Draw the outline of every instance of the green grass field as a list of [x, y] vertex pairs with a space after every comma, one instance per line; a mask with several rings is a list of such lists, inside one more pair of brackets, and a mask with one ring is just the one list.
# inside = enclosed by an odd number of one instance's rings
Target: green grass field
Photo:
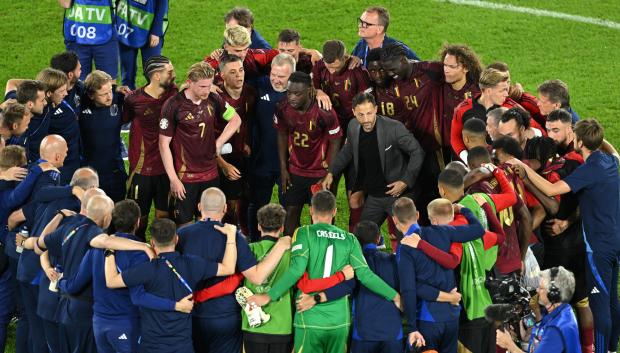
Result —
[[[511, 68], [512, 80], [522, 83], [526, 90], [534, 92], [543, 80], [560, 78], [570, 86], [573, 106], [582, 117], [597, 117], [605, 126], [607, 139], [615, 145], [620, 145], [620, 133], [617, 120], [620, 115], [620, 92], [615, 75], [620, 73], [619, 52], [620, 30], [572, 21], [512, 12], [478, 8], [428, 0], [411, 1], [389, 1], [382, 3], [391, 11], [391, 23], [387, 34], [405, 42], [424, 60], [435, 60], [440, 47], [444, 42], [469, 44], [482, 58], [484, 63], [500, 60], [507, 62]], [[226, 1], [177, 0], [171, 2], [169, 30], [165, 38], [164, 54], [172, 59], [180, 81], [189, 66], [202, 58], [220, 45], [223, 31], [223, 14], [235, 5], [250, 5], [256, 16], [255, 26], [267, 40], [274, 44], [280, 29], [294, 28], [300, 31], [304, 47], [320, 49], [326, 39], [342, 39], [351, 50], [357, 39], [356, 19], [368, 3], [350, 0], [335, 2], [322, 0], [305, 2], [265, 1], [241, 3]], [[2, 0], [2, 19], [0, 29], [4, 39], [0, 49], [0, 82], [16, 77], [31, 78], [41, 69], [47, 66], [52, 55], [63, 50], [62, 25], [63, 12], [55, 0]], [[549, 1], [539, 0], [493, 0], [498, 3], [516, 5], [620, 22], [620, 2], [613, 0], [582, 1], [578, 0]], [[338, 217], [338, 224], [344, 227], [348, 216], [344, 214]], [[345, 209], [346, 201], [340, 192], [339, 209]], [[6, 351], [11, 353], [15, 349], [10, 341]], [[139, 84], [144, 83], [144, 79], [140, 77]]]

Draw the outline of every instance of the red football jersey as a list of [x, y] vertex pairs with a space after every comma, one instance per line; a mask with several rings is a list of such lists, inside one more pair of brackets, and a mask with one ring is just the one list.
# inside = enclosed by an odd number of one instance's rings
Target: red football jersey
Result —
[[296, 71], [300, 71], [309, 74], [313, 73], [312, 72], [313, 64], [311, 59], [311, 55], [303, 53], [299, 53], [299, 58], [296, 63]]
[[[537, 98], [533, 95], [527, 92], [523, 92], [520, 98], [517, 102], [527, 111], [529, 112], [532, 119], [539, 125], [543, 127], [545, 126], [546, 118], [542, 115], [538, 106], [538, 102]], [[545, 132], [544, 128], [542, 131]]]
[[[518, 225], [515, 215], [521, 208], [526, 206], [518, 195], [516, 204], [497, 213], [497, 215], [505, 233], [505, 241], [499, 245], [498, 253], [496, 263], [496, 267], [501, 274], [508, 274], [512, 272], [520, 270], [521, 266], [521, 256], [518, 232]], [[501, 189], [498, 182], [495, 178], [490, 178], [476, 183], [470, 187], [468, 193], [482, 192], [490, 195], [501, 193]], [[514, 184], [514, 174], [507, 175], [507, 180]]]
[[185, 96], [185, 91], [181, 91], [167, 100], [164, 105], [159, 123], [159, 134], [165, 136], [172, 137], [171, 147], [175, 170], [181, 181], [190, 183], [210, 181], [219, 176], [215, 157], [215, 121], [221, 118], [226, 109], [224, 100], [218, 95], [213, 93], [199, 104], [195, 104]]
[[131, 122], [131, 126], [129, 136], [129, 146], [128, 151], [129, 167], [130, 173], [136, 173], [147, 176], [152, 176], [165, 174], [165, 170], [162, 162], [158, 144], [159, 132], [159, 121], [163, 105], [167, 99], [179, 92], [175, 85], [162, 94], [159, 98], [155, 98], [144, 92], [144, 87], [137, 89], [125, 98], [123, 110], [123, 123]]
[[443, 73], [443, 64], [439, 62], [416, 62], [410, 77], [404, 80], [393, 80], [388, 88], [390, 93], [397, 98], [394, 102], [394, 119], [401, 121], [416, 138], [427, 153], [439, 150], [441, 143], [439, 97], [437, 93], [439, 85], [445, 80]]
[[[240, 127], [228, 142], [232, 144], [232, 153], [229, 155], [223, 155], [224, 159], [235, 165], [243, 158], [244, 143], [249, 145], [249, 140], [251, 131], [251, 127], [253, 119], [256, 100], [256, 91], [252, 86], [245, 84], [239, 98], [235, 99], [230, 96], [223, 86], [221, 87], [222, 91], [221, 96], [225, 102], [232, 106], [240, 117], [242, 122]], [[228, 122], [222, 118], [218, 118], [215, 123], [216, 137], [219, 137], [226, 126]]]
[[[451, 123], [450, 140], [452, 148], [458, 157], [462, 151], [466, 150], [462, 137], [463, 126], [466, 121], [472, 118], [478, 118], [486, 123], [487, 117], [487, 112], [498, 107], [499, 106], [493, 106], [488, 109], [478, 102], [481, 94], [478, 94], [471, 98], [467, 99], [462, 102], [455, 108], [453, 118]], [[507, 98], [501, 106], [509, 109], [515, 107], [523, 108], [519, 104], [509, 98]]]
[[[275, 49], [249, 49], [243, 62], [244, 72], [245, 70], [246, 79], [253, 78], [269, 74], [271, 62], [275, 56], [279, 55], [279, 51]], [[218, 72], [219, 61], [206, 56], [204, 60], [208, 63]]]
[[315, 100], [306, 112], [299, 112], [284, 101], [279, 104], [274, 115], [274, 125], [277, 130], [288, 133], [289, 172], [298, 176], [311, 177], [324, 177], [327, 173], [328, 162], [327, 157], [328, 146], [330, 140], [342, 137], [342, 132], [336, 114], [334, 110], [326, 111], [319, 108]]
[[453, 118], [456, 107], [464, 101], [480, 94], [480, 90], [477, 83], [468, 81], [459, 91], [454, 90], [450, 84], [444, 82], [440, 87], [439, 99], [441, 99], [439, 107], [440, 109], [440, 127], [443, 147], [450, 148], [451, 146], [451, 137], [450, 135], [452, 118]]
[[330, 98], [334, 109], [337, 113], [341, 128], [346, 132], [349, 121], [355, 117], [352, 111], [352, 100], [355, 95], [367, 89], [370, 85], [370, 80], [367, 70], [360, 66], [354, 69], [348, 69], [350, 59], [345, 62], [345, 67], [339, 72], [331, 74], [321, 59], [313, 68], [312, 73], [313, 84], [316, 89], [322, 89]]

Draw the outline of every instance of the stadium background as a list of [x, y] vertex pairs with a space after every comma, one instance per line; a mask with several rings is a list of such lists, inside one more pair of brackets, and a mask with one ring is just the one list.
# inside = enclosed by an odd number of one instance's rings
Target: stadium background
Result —
[[[605, 126], [606, 137], [615, 147], [620, 147], [620, 134], [618, 130], [620, 114], [620, 87], [617, 82], [620, 71], [620, 2], [616, 0], [585, 1], [581, 0], [546, 1], [542, 0], [493, 0], [493, 3], [506, 4], [612, 21], [613, 28], [563, 19], [502, 10], [481, 8], [442, 1], [427, 0], [370, 2], [348, 0], [334, 1], [257, 1], [241, 3], [229, 1], [170, 0], [169, 25], [162, 54], [171, 57], [177, 73], [177, 84], [181, 83], [189, 66], [220, 46], [224, 27], [223, 16], [231, 8], [238, 5], [249, 6], [255, 14], [255, 28], [274, 46], [280, 29], [295, 28], [301, 33], [303, 47], [321, 49], [323, 41], [330, 39], [343, 39], [349, 52], [358, 40], [356, 20], [367, 5], [378, 4], [385, 6], [390, 10], [391, 19], [388, 34], [406, 43], [424, 60], [435, 60], [442, 43], [466, 43], [480, 55], [484, 65], [497, 60], [508, 62], [512, 81], [521, 83], [527, 91], [535, 93], [537, 85], [545, 80], [558, 78], [567, 83], [571, 94], [571, 104], [582, 118], [595, 117]], [[54, 0], [0, 0], [0, 32], [3, 38], [0, 46], [0, 83], [10, 78], [34, 78], [39, 70], [49, 65], [49, 59], [53, 54], [64, 50], [62, 31], [63, 11]], [[339, 209], [347, 211], [345, 195], [341, 190], [338, 196]], [[337, 223], [344, 228], [348, 218], [348, 212], [338, 214]], [[14, 348], [11, 336], [6, 351], [13, 352]], [[138, 85], [144, 84], [145, 80], [139, 74]], [[309, 222], [306, 212], [301, 222]]]

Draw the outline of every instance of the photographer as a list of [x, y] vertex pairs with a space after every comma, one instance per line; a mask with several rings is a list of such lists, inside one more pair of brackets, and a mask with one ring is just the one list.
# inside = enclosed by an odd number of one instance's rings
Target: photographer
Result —
[[[537, 291], [539, 304], [547, 310], [541, 321], [533, 327], [527, 351], [531, 353], [546, 352], [553, 352], [574, 353], [581, 352], [579, 340], [579, 333], [576, 320], [570, 304], [575, 288], [575, 282], [574, 275], [561, 266], [542, 271], [540, 275], [541, 279]], [[497, 345], [512, 353], [524, 352], [515, 344], [509, 332], [498, 329], [496, 333]]]

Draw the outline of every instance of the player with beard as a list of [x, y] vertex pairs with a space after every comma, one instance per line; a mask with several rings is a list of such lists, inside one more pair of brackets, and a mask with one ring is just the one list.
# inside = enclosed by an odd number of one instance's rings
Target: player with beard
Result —
[[[223, 82], [220, 87], [222, 91], [221, 96], [225, 102], [234, 108], [241, 119], [241, 125], [228, 142], [232, 147], [232, 152], [223, 156], [217, 156], [218, 165], [223, 174], [220, 178], [221, 188], [226, 196], [227, 208], [225, 222], [237, 225], [243, 225], [241, 228], [247, 231], [247, 224], [244, 210], [247, 206], [246, 190], [245, 186], [247, 182], [246, 176], [247, 170], [246, 163], [250, 153], [250, 136], [256, 100], [256, 89], [244, 82], [245, 74], [242, 61], [239, 57], [233, 55], [223, 56], [219, 65], [219, 69]], [[216, 137], [220, 135], [228, 122], [224, 119], [215, 120]]]
[[[241, 118], [218, 94], [210, 94], [215, 72], [207, 63], [200, 62], [191, 66], [185, 83], [187, 87], [167, 100], [163, 107], [159, 123], [159, 149], [164, 167], [170, 181], [171, 195], [175, 198], [174, 217], [178, 225], [190, 223], [197, 214], [197, 206], [201, 193], [208, 188], [219, 185], [216, 155], [220, 154], [223, 144], [227, 142], [241, 125]], [[222, 118], [229, 121], [219, 137], [215, 139], [215, 120]]]
[[284, 234], [291, 235], [299, 225], [299, 221], [303, 205], [309, 203], [311, 196], [311, 186], [318, 183], [327, 173], [328, 162], [333, 160], [340, 147], [342, 132], [335, 111], [331, 110], [327, 111], [320, 109], [314, 97], [311, 76], [301, 72], [296, 72], [290, 75], [287, 93], [287, 100], [279, 105], [274, 116], [274, 125], [278, 131], [278, 152], [280, 164], [281, 182], [283, 190], [283, 201], [287, 213]]
[[[593, 335], [592, 313], [588, 302], [586, 286], [586, 257], [585, 246], [581, 232], [582, 226], [578, 211], [578, 202], [577, 195], [572, 192], [552, 198], [548, 197], [533, 185], [522, 168], [516, 167], [527, 190], [536, 196], [548, 212], [548, 216], [545, 220], [545, 226], [541, 228], [541, 234], [544, 247], [544, 254], [540, 269], [546, 269], [562, 265], [575, 275], [576, 286], [571, 304], [575, 309], [580, 331], [581, 350], [585, 353], [592, 353]], [[525, 149], [525, 157], [539, 174], [552, 183], [561, 180], [567, 176], [583, 163], [583, 157], [574, 151], [563, 157], [558, 157], [556, 153], [557, 145], [550, 137], [534, 137]]]
[[101, 70], [94, 70], [86, 77], [85, 84], [86, 95], [79, 114], [80, 130], [83, 142], [83, 151], [86, 164], [94, 168], [100, 176], [100, 186], [113, 201], [117, 202], [124, 199], [126, 195], [126, 184], [127, 176], [124, 162], [121, 153], [121, 142], [120, 133], [122, 122], [122, 111], [124, 95], [119, 92], [111, 76]]
[[590, 306], [593, 313], [595, 332], [595, 352], [617, 351], [620, 324], [620, 307], [618, 303], [618, 256], [620, 252], [620, 242], [617, 222], [619, 218], [619, 193], [618, 158], [601, 151], [604, 134], [602, 126], [594, 119], [586, 119], [578, 122], [575, 126], [575, 150], [584, 157], [585, 163], [576, 168], [573, 172], [561, 180], [551, 183], [528, 166], [514, 158], [511, 163], [520, 165], [526, 170], [527, 176], [535, 186], [548, 196], [554, 196], [574, 192], [578, 198], [583, 225], [581, 232], [585, 239], [588, 264], [586, 268]]
[[[366, 64], [372, 85], [372, 92], [375, 98], [379, 115], [394, 118], [395, 109], [395, 105], [394, 101], [399, 98], [390, 94], [390, 90], [386, 87], [390, 86], [391, 79], [381, 65], [381, 54], [382, 48], [376, 48], [369, 50], [366, 59]], [[352, 194], [350, 200], [350, 214], [351, 216], [350, 223], [357, 223], [357, 219], [361, 218], [361, 213], [363, 209], [363, 201], [364, 197], [363, 192], [359, 191]], [[392, 244], [392, 249], [396, 249], [398, 245], [397, 236], [398, 232], [391, 217], [387, 217], [388, 230]], [[349, 231], [353, 231], [351, 224]], [[359, 200], [356, 205], [355, 200]]]
[[522, 150], [525, 148], [529, 140], [534, 137], [543, 135], [543, 132], [538, 128], [532, 125], [534, 121], [526, 110], [516, 107], [510, 109], [500, 116], [498, 130], [499, 135], [511, 137], [516, 140]]
[[[19, 103], [25, 105], [28, 110], [33, 114], [28, 126], [28, 130], [23, 134], [23, 139], [16, 143], [26, 148], [28, 163], [31, 163], [39, 159], [39, 147], [43, 138], [47, 135], [49, 122], [46, 118], [47, 108], [47, 102], [45, 90], [45, 86], [40, 82], [35, 80], [20, 80], [12, 79], [7, 82], [3, 107], [7, 104], [7, 100], [14, 99]], [[44, 125], [42, 129], [40, 125]]]
[[129, 177], [127, 198], [136, 201], [140, 207], [141, 214], [140, 225], [135, 234], [144, 241], [151, 205], [154, 201], [156, 218], [167, 218], [169, 214], [168, 196], [170, 184], [158, 149], [159, 129], [159, 118], [165, 101], [179, 91], [174, 83], [176, 76], [174, 68], [169, 58], [162, 56], [153, 56], [147, 61], [143, 71], [148, 83], [125, 98], [122, 118], [124, 123], [132, 122], [129, 137]]
[[[575, 116], [565, 109], [557, 109], [547, 115], [546, 128], [549, 137], [553, 139], [556, 143], [558, 148], [558, 153], [562, 156], [566, 156], [568, 153], [576, 157], [574, 158], [579, 158], [579, 154], [575, 152], [574, 144], [575, 138], [572, 122]], [[618, 153], [614, 147], [607, 141], [604, 138], [601, 145], [601, 150], [606, 153], [613, 155], [618, 156]]]
[[50, 67], [62, 71], [66, 74], [68, 79], [67, 90], [67, 95], [64, 100], [77, 112], [79, 109], [81, 97], [84, 93], [84, 83], [80, 80], [81, 70], [81, 65], [79, 61], [79, 58], [75, 52], [68, 51], [54, 55], [50, 61]]

